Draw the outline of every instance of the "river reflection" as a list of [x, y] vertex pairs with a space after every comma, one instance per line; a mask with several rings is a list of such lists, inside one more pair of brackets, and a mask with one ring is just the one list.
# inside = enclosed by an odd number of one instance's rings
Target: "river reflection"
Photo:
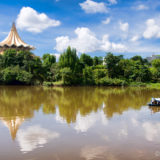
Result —
[[66, 87], [62, 88], [24, 87], [11, 86], [6, 87], [0, 86], [0, 137], [1, 141], [0, 146], [0, 159], [7, 160], [20, 160], [22, 159], [27, 160], [31, 159], [38, 160], [45, 159], [50, 160], [95, 160], [129, 160], [143, 159], [146, 160], [155, 159], [160, 160], [160, 133], [159, 108], [150, 107], [146, 106], [151, 97], [160, 97], [160, 91], [142, 88], [121, 88], [89, 87]]

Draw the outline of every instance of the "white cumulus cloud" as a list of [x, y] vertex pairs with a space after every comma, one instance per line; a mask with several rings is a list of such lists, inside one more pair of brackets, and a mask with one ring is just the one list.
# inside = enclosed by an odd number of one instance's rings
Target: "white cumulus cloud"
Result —
[[160, 24], [157, 23], [155, 19], [148, 19], [146, 22], [146, 26], [147, 26], [143, 34], [144, 38], [148, 39], [153, 38], [160, 38]]
[[63, 52], [68, 46], [70, 46], [77, 49], [77, 51], [81, 53], [85, 52], [86, 53], [98, 51], [112, 51], [121, 52], [125, 50], [126, 50], [126, 48], [123, 44], [119, 43], [110, 42], [108, 37], [110, 36], [106, 35], [105, 35], [101, 38], [103, 39], [98, 39], [94, 33], [90, 31], [90, 29], [89, 28], [81, 27], [82, 28], [78, 28], [75, 30], [76, 38], [71, 38], [67, 36], [61, 36], [56, 38], [56, 45], [55, 49], [59, 52]]
[[117, 4], [117, 0], [107, 0], [112, 4]]
[[112, 42], [109, 41], [109, 36], [108, 35], [104, 35], [101, 42], [100, 49], [102, 51], [107, 51], [105, 52], [109, 51], [118, 52], [122, 52], [126, 50], [127, 49], [126, 46], [120, 43], [116, 43]]
[[137, 10], [148, 10], [149, 9], [148, 6], [144, 5], [145, 4], [141, 4], [137, 6], [136, 9]]
[[127, 22], [125, 23], [119, 22], [120, 28], [123, 32], [127, 32], [129, 28], [129, 24]]
[[104, 24], [109, 24], [111, 20], [111, 18], [107, 18], [101, 22]]
[[86, 0], [85, 2], [81, 3], [80, 4], [81, 8], [87, 13], [106, 13], [108, 11], [106, 6], [105, 3], [101, 2], [97, 2], [90, 0]]
[[50, 19], [47, 15], [43, 13], [39, 13], [35, 10], [33, 8], [27, 7], [23, 7], [20, 11], [20, 12], [17, 18], [16, 23], [18, 28], [23, 30], [23, 29], [28, 31], [31, 32], [37, 33], [41, 32], [46, 29], [50, 27], [55, 27], [60, 25], [61, 24], [60, 21], [52, 19]]
[[140, 39], [140, 36], [137, 35], [133, 36], [130, 40], [131, 42], [135, 42]]

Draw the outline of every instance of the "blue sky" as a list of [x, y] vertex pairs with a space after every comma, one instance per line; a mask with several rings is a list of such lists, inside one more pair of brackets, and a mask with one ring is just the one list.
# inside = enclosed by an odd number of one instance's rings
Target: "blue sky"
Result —
[[0, 0], [0, 41], [2, 41], [7, 35], [10, 30], [13, 21], [15, 21], [19, 33], [22, 39], [29, 44], [33, 45], [37, 48], [33, 52], [37, 55], [41, 56], [45, 53], [56, 53], [57, 56], [64, 51], [65, 48], [69, 45], [72, 47], [76, 48], [79, 54], [83, 52], [91, 55], [92, 56], [104, 56], [106, 52], [110, 51], [116, 54], [120, 54], [121, 53], [128, 57], [139, 54], [145, 57], [154, 54], [160, 53], [160, 0], [85, 0], [11, 0]]

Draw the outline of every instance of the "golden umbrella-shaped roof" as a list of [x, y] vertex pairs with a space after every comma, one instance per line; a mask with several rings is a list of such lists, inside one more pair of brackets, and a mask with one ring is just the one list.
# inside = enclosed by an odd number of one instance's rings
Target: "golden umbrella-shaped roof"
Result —
[[0, 48], [7, 47], [12, 47], [25, 48], [29, 48], [27, 49], [31, 50], [35, 49], [33, 46], [29, 45], [22, 40], [19, 35], [16, 28], [15, 23], [13, 23], [12, 27], [10, 32], [6, 38], [6, 39], [1, 42], [0, 43]]

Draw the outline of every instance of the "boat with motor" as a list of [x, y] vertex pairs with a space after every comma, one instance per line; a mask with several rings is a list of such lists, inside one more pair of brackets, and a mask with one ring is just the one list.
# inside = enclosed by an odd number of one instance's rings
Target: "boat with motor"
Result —
[[160, 98], [152, 98], [150, 103], [147, 105], [152, 106], [159, 106], [160, 108]]

